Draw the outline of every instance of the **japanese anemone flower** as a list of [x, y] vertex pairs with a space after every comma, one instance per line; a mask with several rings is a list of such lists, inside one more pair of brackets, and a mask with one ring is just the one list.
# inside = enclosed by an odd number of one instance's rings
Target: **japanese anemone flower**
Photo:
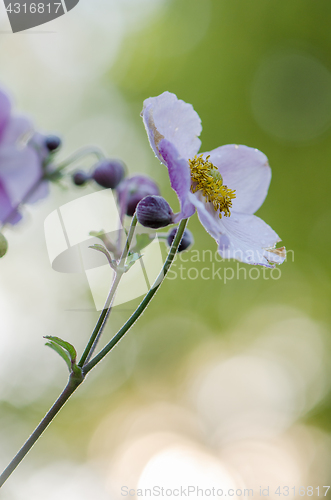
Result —
[[49, 190], [46, 182], [40, 182], [43, 174], [42, 167], [42, 160], [36, 148], [22, 142], [22, 138], [27, 134], [31, 134], [32, 126], [30, 120], [25, 117], [12, 115], [11, 104], [9, 98], [4, 92], [0, 90], [0, 222], [4, 223], [9, 222], [13, 224], [17, 223], [22, 217], [16, 209], [32, 188], [36, 186], [33, 192], [27, 201], [31, 203], [36, 201], [45, 196]]
[[271, 178], [271, 170], [266, 156], [256, 149], [241, 145], [225, 145], [197, 156], [201, 143], [199, 138], [202, 128], [200, 118], [191, 105], [179, 99], [173, 93], [165, 92], [159, 96], [146, 99], [141, 113], [151, 146], [156, 156], [168, 169], [171, 185], [179, 198], [181, 209], [175, 217], [175, 222], [193, 215], [196, 209], [200, 221], [206, 230], [217, 242], [220, 255], [224, 258], [232, 258], [245, 263], [270, 267], [283, 262], [286, 256], [285, 248], [275, 248], [277, 242], [281, 241], [273, 229], [258, 217], [254, 215], [266, 198]]

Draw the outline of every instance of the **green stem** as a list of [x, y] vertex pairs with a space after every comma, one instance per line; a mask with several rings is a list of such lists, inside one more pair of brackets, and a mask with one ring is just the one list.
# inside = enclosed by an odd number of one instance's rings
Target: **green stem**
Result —
[[144, 311], [155, 294], [162, 283], [173, 261], [179, 246], [187, 223], [187, 219], [183, 219], [180, 224], [170, 250], [168, 256], [162, 269], [154, 284], [136, 310], [129, 319], [107, 345], [89, 362], [83, 367], [84, 376], [101, 361], [113, 348], [122, 338], [137, 320]]
[[24, 458], [54, 418], [77, 388], [82, 383], [84, 376], [78, 377], [73, 374], [71, 374], [67, 385], [59, 397], [28, 439], [7, 467], [0, 476], [0, 489], [1, 487]]
[[[131, 327], [143, 312], [153, 297], [163, 281], [174, 259], [181, 241], [187, 223], [187, 219], [183, 219], [178, 228], [167, 258], [165, 263], [155, 283], [137, 309], [125, 324], [114, 337], [89, 363], [85, 364], [81, 372], [71, 374], [67, 385], [59, 397], [23, 446], [0, 476], [0, 488], [24, 458], [51, 422], [85, 378], [86, 374], [100, 362], [106, 355], [119, 341]], [[125, 258], [129, 250], [131, 240], [129, 238], [131, 231], [131, 227], [130, 229], [126, 245], [123, 251], [123, 255]]]
[[80, 149], [71, 155], [65, 160], [57, 165], [56, 171], [60, 171], [64, 169], [71, 164], [84, 157], [90, 155], [95, 155], [99, 161], [105, 159], [105, 156], [101, 149], [100, 149], [96, 147], [88, 147]]
[[83, 367], [85, 363], [89, 360], [93, 353], [99, 340], [111, 312], [111, 304], [121, 279], [125, 271], [124, 268], [125, 263], [132, 241], [137, 222], [137, 218], [134, 214], [124, 248], [117, 267], [116, 275], [108, 295], [103, 309], [99, 317], [96, 325], [92, 333], [88, 343], [78, 364], [79, 367]]

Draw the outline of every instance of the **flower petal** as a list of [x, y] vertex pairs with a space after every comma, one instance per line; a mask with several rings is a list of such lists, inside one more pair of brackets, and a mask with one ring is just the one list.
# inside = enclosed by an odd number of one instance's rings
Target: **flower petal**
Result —
[[8, 121], [10, 117], [11, 108], [11, 104], [9, 99], [7, 95], [2, 91], [0, 89], [0, 137], [1, 137], [7, 125]]
[[274, 263], [281, 264], [285, 259], [286, 255], [283, 248], [281, 252], [275, 251], [274, 246], [281, 240], [274, 230], [261, 219], [253, 215], [233, 213], [229, 218], [222, 218], [219, 223], [222, 234], [229, 238], [226, 245], [223, 240], [219, 242], [219, 253], [224, 258], [232, 258], [250, 264], [272, 267], [269, 263]]
[[204, 227], [207, 232], [218, 242], [220, 237], [221, 232], [219, 224], [220, 220], [218, 216], [212, 207], [211, 203], [208, 203], [200, 192], [193, 194], [190, 192], [188, 196], [189, 201], [196, 207], [199, 219], [201, 223]]
[[14, 207], [11, 203], [10, 199], [0, 179], [0, 222], [3, 223], [7, 222], [8, 217], [11, 215], [10, 220], [9, 218], [8, 222], [12, 224], [16, 224], [22, 218], [20, 214], [18, 212], [14, 212]]
[[20, 203], [29, 190], [38, 182], [42, 175], [42, 170], [40, 162], [36, 153], [32, 148], [26, 147], [23, 149], [19, 149], [14, 146], [7, 145], [0, 148], [0, 178], [9, 197], [11, 204], [15, 205]]
[[23, 116], [15, 116], [10, 118], [4, 131], [1, 140], [1, 145], [8, 144], [14, 144], [26, 134], [33, 130], [32, 123], [29, 119]]
[[37, 202], [42, 199], [46, 198], [49, 194], [50, 190], [49, 186], [49, 182], [47, 180], [43, 180], [34, 191], [26, 202], [28, 204], [32, 204]]
[[37, 153], [40, 160], [40, 161], [44, 161], [49, 157], [50, 153], [46, 145], [46, 136], [38, 132], [34, 132], [34, 133], [29, 141], [28, 145], [32, 148], [35, 149]]
[[204, 157], [210, 154], [210, 160], [219, 170], [223, 178], [224, 184], [230, 188], [236, 190], [236, 197], [233, 201], [232, 206], [232, 210], [237, 212], [251, 214], [255, 213], [264, 201], [267, 194], [271, 178], [271, 170], [269, 166], [267, 158], [263, 153], [256, 149], [241, 145], [226, 145], [204, 154]]
[[159, 144], [159, 151], [168, 170], [172, 189], [173, 188], [177, 195], [181, 205], [181, 212], [175, 215], [174, 222], [177, 222], [182, 219], [192, 216], [195, 212], [195, 208], [189, 198], [191, 182], [190, 170], [187, 161], [182, 158], [180, 158], [179, 153], [173, 144], [164, 138]]
[[178, 99], [176, 95], [165, 91], [164, 93], [156, 97], [149, 98], [144, 101], [144, 106], [141, 114], [149, 139], [152, 149], [161, 162], [164, 162], [159, 152], [159, 145], [161, 140], [164, 139], [174, 144], [181, 158], [187, 159], [192, 158], [196, 155], [202, 142], [198, 138], [202, 130], [201, 121], [198, 115], [190, 104]]
[[225, 217], [219, 220], [218, 213], [214, 211], [210, 203], [199, 200], [196, 195], [190, 195], [195, 198], [195, 202], [190, 196], [191, 201], [195, 203], [200, 221], [210, 235], [215, 239], [218, 244], [218, 249], [221, 256], [226, 259], [233, 259], [250, 264], [274, 267], [268, 263], [275, 263], [280, 264], [285, 261], [286, 255], [285, 248], [278, 249], [274, 248], [275, 244], [281, 240], [272, 228], [266, 224], [263, 220], [254, 215], [244, 214], [233, 212], [229, 218]]

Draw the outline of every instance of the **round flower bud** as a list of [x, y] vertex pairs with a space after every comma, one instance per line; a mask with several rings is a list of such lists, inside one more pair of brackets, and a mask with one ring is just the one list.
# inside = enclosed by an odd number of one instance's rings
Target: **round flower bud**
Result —
[[75, 185], [80, 186], [81, 186], [85, 185], [90, 178], [90, 176], [84, 171], [82, 170], [78, 170], [72, 175], [72, 179]]
[[45, 145], [50, 152], [52, 152], [56, 150], [60, 147], [62, 143], [61, 138], [55, 135], [50, 135], [45, 137]]
[[127, 213], [125, 214], [132, 217], [135, 212], [136, 208], [139, 202], [144, 198], [149, 195], [160, 195], [159, 189], [155, 182], [149, 177], [140, 175], [137, 175], [126, 179], [118, 186], [117, 190], [120, 207], [122, 213]]
[[99, 185], [105, 188], [109, 188], [113, 189], [117, 187], [124, 177], [125, 173], [125, 166], [123, 162], [119, 160], [113, 159], [114, 160], [108, 159], [99, 162], [95, 167], [92, 177]]
[[173, 222], [173, 213], [170, 206], [164, 198], [160, 196], [147, 196], [140, 201], [137, 206], [136, 211], [137, 218], [140, 224], [146, 227], [156, 229], [167, 226]]
[[[185, 250], [191, 245], [194, 243], [194, 239], [192, 233], [187, 229], [186, 228], [183, 234], [182, 239], [178, 248], [178, 252], [181, 252]], [[173, 228], [169, 233], [167, 239], [168, 245], [171, 246], [177, 231], [177, 228]]]

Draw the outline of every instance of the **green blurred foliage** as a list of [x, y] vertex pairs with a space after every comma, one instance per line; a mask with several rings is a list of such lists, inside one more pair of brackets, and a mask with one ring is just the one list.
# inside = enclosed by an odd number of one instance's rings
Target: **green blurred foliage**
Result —
[[[284, 51], [301, 54], [323, 65], [327, 72], [331, 70], [331, 34], [330, 27], [331, 5], [328, 0], [277, 0], [176, 0], [166, 2], [153, 22], [137, 35], [127, 38], [117, 62], [107, 76], [115, 82], [131, 105], [143, 138], [144, 131], [139, 116], [143, 100], [167, 90], [175, 93], [180, 98], [192, 104], [203, 120], [202, 151], [206, 151], [228, 143], [240, 143], [261, 149], [268, 157], [274, 174], [268, 196], [258, 215], [277, 231], [287, 248], [294, 251], [294, 263], [291, 255], [288, 262], [281, 267], [282, 279], [232, 280], [225, 285], [219, 280], [185, 280], [167, 281], [157, 299], [136, 328], [140, 330], [163, 309], [188, 319], [193, 314], [217, 335], [221, 334], [251, 308], [263, 304], [285, 304], [298, 308], [319, 320], [330, 322], [330, 266], [329, 262], [331, 209], [330, 204], [330, 183], [331, 139], [329, 125], [317, 136], [300, 141], [280, 139], [262, 128], [255, 118], [252, 106], [252, 90], [257, 72], [266, 59]], [[302, 105], [316, 109], [320, 93], [318, 83], [310, 92], [300, 80], [306, 73], [296, 72], [290, 81], [278, 82], [279, 102], [284, 108], [297, 106], [298, 120]], [[195, 217], [189, 223], [197, 241], [193, 249], [215, 251], [216, 247]], [[165, 171], [162, 192], [176, 206], [176, 198], [171, 192]], [[237, 268], [235, 263], [224, 263], [220, 266]], [[193, 263], [194, 268], [202, 269], [204, 263]], [[155, 169], [164, 168], [155, 159]]]

